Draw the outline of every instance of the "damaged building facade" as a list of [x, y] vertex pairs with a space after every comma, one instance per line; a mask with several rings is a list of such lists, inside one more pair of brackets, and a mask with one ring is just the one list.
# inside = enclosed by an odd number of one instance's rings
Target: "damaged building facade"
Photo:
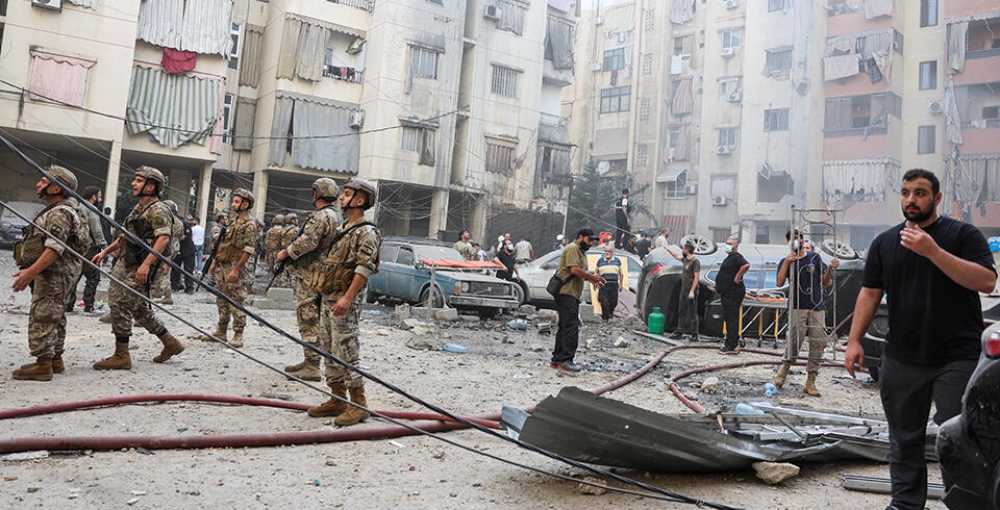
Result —
[[942, 177], [945, 212], [981, 227], [988, 236], [1000, 234], [997, 153], [986, 141], [999, 139], [1000, 73], [1000, 9], [989, 0], [833, 0], [823, 3], [782, 0], [679, 0], [664, 6], [641, 0], [584, 3], [577, 42], [577, 76], [573, 92], [572, 141], [581, 147], [573, 161], [574, 171], [593, 163], [602, 172], [630, 172], [641, 182], [652, 184], [643, 198], [655, 217], [637, 219], [637, 227], [668, 226], [675, 232], [698, 233], [720, 242], [733, 233], [758, 243], [784, 242], [791, 207], [836, 210], [837, 238], [857, 247], [866, 247], [876, 233], [901, 220], [897, 191], [902, 169], [923, 166]]
[[[561, 90], [573, 81], [573, 42], [577, 6], [573, 2], [468, 1], [413, 0], [376, 5], [373, 0], [106, 0], [56, 0], [41, 2], [2, 2], [4, 88], [0, 128], [41, 164], [61, 163], [79, 172], [82, 185], [106, 183], [106, 205], [116, 209], [129, 207], [130, 169], [146, 163], [161, 168], [169, 179], [167, 195], [186, 213], [209, 218], [227, 209], [232, 189], [243, 186], [256, 193], [255, 216], [266, 220], [279, 211], [310, 212], [309, 184], [322, 175], [342, 181], [359, 174], [378, 183], [381, 201], [374, 213], [384, 233], [435, 237], [442, 231], [469, 229], [480, 240], [509, 223], [542, 239], [560, 232], [569, 184], [571, 148]], [[18, 174], [5, 196], [27, 201], [37, 175], [26, 165], [14, 164]]]

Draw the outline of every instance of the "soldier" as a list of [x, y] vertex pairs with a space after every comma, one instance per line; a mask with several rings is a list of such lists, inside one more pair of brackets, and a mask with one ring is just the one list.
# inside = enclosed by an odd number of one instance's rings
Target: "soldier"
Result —
[[31, 286], [32, 292], [29, 320], [28, 339], [30, 354], [36, 358], [36, 363], [23, 365], [12, 374], [15, 380], [51, 381], [53, 374], [64, 372], [63, 353], [66, 327], [65, 306], [73, 284], [78, 280], [82, 263], [72, 252], [56, 241], [56, 238], [74, 248], [81, 221], [75, 209], [67, 203], [64, 188], [76, 189], [77, 179], [69, 170], [58, 166], [50, 166], [45, 169], [54, 178], [54, 182], [43, 176], [36, 185], [36, 195], [48, 205], [33, 221], [40, 229], [33, 226], [25, 227], [26, 233], [23, 240], [16, 245], [14, 253], [17, 265], [20, 269], [14, 276], [13, 291], [19, 292]]
[[[101, 220], [98, 214], [69, 196], [66, 201], [75, 203], [78, 216], [81, 221], [78, 237], [81, 241], [81, 245], [87, 245], [87, 250], [83, 254], [88, 260], [107, 245], [101, 229]], [[84, 312], [93, 312], [96, 293], [100, 280], [100, 269], [84, 264], [82, 268], [81, 277], [78, 277], [71, 287], [70, 295], [66, 305], [66, 312], [72, 312], [76, 302], [76, 289], [82, 276], [86, 278], [83, 296]], [[100, 210], [102, 200], [100, 188], [96, 186], [87, 186], [81, 193], [81, 197]]]
[[[281, 233], [281, 238], [279, 250], [286, 249], [295, 238], [299, 231], [299, 227], [296, 213], [292, 212], [285, 216], [285, 225]], [[290, 271], [285, 271], [278, 279], [278, 285], [283, 288], [297, 288], [294, 280], [295, 274]]]
[[[209, 270], [209, 274], [215, 274], [217, 289], [236, 303], [242, 306], [252, 286], [254, 276], [248, 262], [255, 254], [255, 243], [259, 230], [259, 223], [248, 213], [255, 199], [251, 191], [238, 187], [233, 193], [231, 208], [237, 217], [221, 237], [213, 262]], [[229, 321], [232, 316], [234, 336], [229, 342], [233, 347], [243, 347], [243, 334], [246, 323], [245, 312], [221, 297], [217, 297], [216, 301], [219, 317], [216, 331], [210, 336], [205, 334], [199, 338], [204, 341], [212, 341], [213, 337], [226, 342]]]
[[[319, 339], [320, 316], [319, 311], [321, 295], [310, 287], [309, 283], [311, 272], [321, 256], [328, 252], [336, 233], [340, 218], [336, 207], [339, 191], [337, 184], [331, 178], [320, 178], [312, 184], [314, 212], [310, 214], [299, 235], [284, 249], [277, 253], [277, 262], [286, 261], [285, 272], [291, 272], [297, 291], [296, 308], [299, 332], [302, 340], [314, 346], [321, 347]], [[301, 379], [309, 381], [322, 381], [319, 369], [320, 363], [320, 354], [304, 347], [304, 360], [297, 364], [284, 367], [286, 372]]]
[[[111, 273], [112, 278], [138, 292], [144, 299], [136, 296], [120, 284], [113, 281], [109, 289], [109, 300], [112, 322], [112, 331], [115, 336], [115, 351], [113, 355], [93, 365], [95, 370], [129, 370], [131, 366], [129, 343], [133, 320], [160, 339], [163, 345], [160, 354], [153, 358], [153, 363], [161, 363], [182, 352], [184, 347], [157, 318], [149, 303], [150, 286], [162, 264], [159, 259], [144, 246], [133, 241], [123, 234], [91, 259], [96, 266], [110, 253], [118, 252], [118, 260]], [[163, 254], [171, 243], [172, 216], [168, 207], [158, 199], [165, 183], [164, 175], [156, 168], [140, 165], [131, 184], [133, 195], [140, 200], [130, 213], [123, 225], [130, 232], [158, 253]]]
[[[381, 239], [377, 226], [364, 220], [364, 211], [373, 206], [376, 196], [375, 187], [369, 181], [359, 178], [352, 178], [345, 183], [339, 198], [339, 203], [347, 218], [338, 230], [332, 246], [323, 263], [333, 270], [319, 278], [316, 274], [310, 283], [322, 293], [320, 339], [323, 346], [335, 356], [356, 366], [359, 360], [358, 323], [361, 307], [361, 295], [369, 277], [378, 271]], [[309, 416], [316, 417], [336, 416], [334, 423], [339, 426], [350, 426], [367, 419], [371, 413], [362, 408], [367, 407], [362, 376], [328, 359], [325, 366], [327, 383], [334, 397], [320, 405], [308, 409]], [[350, 393], [351, 406], [346, 401], [348, 389]]]
[[[177, 215], [178, 208], [176, 203], [171, 200], [161, 202], [167, 206], [170, 212], [170, 230], [171, 228], [169, 250], [164, 255], [168, 256], [176, 262], [180, 260], [177, 256], [180, 254], [180, 243], [184, 233], [183, 223], [179, 221]], [[158, 303], [163, 304], [170, 305], [174, 304], [172, 297], [172, 291], [174, 289], [171, 283], [171, 267], [166, 264], [162, 264], [153, 283], [153, 288], [157, 289], [162, 298]]]
[[265, 261], [267, 265], [268, 275], [269, 280], [274, 276], [274, 267], [276, 263], [275, 257], [277, 253], [281, 248], [281, 234], [286, 216], [279, 214], [272, 219], [272, 227], [266, 231], [265, 238]]

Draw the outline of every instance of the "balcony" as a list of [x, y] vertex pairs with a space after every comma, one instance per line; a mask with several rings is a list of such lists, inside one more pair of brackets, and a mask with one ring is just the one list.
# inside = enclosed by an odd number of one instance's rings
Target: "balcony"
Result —
[[340, 4], [366, 11], [366, 12], [373, 13], [375, 4], [374, 0], [326, 0], [330, 3]]
[[556, 69], [552, 60], [546, 59], [543, 62], [543, 83], [563, 87], [570, 86], [573, 82], [573, 69]]
[[350, 67], [340, 66], [336, 66], [328, 64], [324, 64], [322, 73], [324, 77], [351, 83], [362, 83], [362, 78], [363, 72]]

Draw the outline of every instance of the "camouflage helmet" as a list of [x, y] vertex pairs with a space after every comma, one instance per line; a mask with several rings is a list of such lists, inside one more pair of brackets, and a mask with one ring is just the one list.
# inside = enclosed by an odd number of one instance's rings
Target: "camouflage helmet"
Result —
[[297, 214], [293, 212], [289, 213], [285, 216], [285, 223], [290, 225], [293, 221], [297, 223]]
[[52, 178], [62, 185], [69, 188], [74, 191], [76, 191], [78, 183], [76, 176], [72, 172], [65, 168], [57, 165], [50, 165], [44, 169], [52, 176]]
[[371, 182], [365, 179], [357, 177], [352, 177], [343, 186], [344, 189], [352, 189], [356, 192], [360, 191], [364, 192], [369, 196], [364, 209], [367, 209], [373, 206], [376, 199], [376, 188]]
[[142, 165], [135, 170], [136, 176], [142, 177], [147, 180], [152, 180], [158, 182], [161, 186], [165, 184], [165, 178], [161, 171], [153, 167]]
[[167, 200], [163, 202], [163, 203], [168, 206], [171, 211], [176, 214], [178, 211], [178, 207], [176, 203], [171, 200]]
[[253, 206], [255, 199], [254, 195], [248, 190], [244, 188], [238, 188], [233, 191], [233, 195], [241, 198], [245, 201], [249, 202], [250, 206]]
[[316, 180], [312, 185], [312, 190], [318, 194], [318, 196], [327, 201], [335, 201], [340, 192], [339, 187], [334, 180], [326, 177], [324, 177]]
[[284, 224], [285, 220], [285, 216], [281, 214], [276, 214], [272, 221], [272, 225], [275, 226], [280, 226]]

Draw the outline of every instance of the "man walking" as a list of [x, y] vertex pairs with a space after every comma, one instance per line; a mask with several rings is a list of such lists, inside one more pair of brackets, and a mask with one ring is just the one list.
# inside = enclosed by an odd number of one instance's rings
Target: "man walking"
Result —
[[[312, 184], [312, 200], [315, 210], [307, 219], [296, 239], [288, 247], [276, 253], [276, 263], [286, 261], [284, 270], [292, 272], [297, 291], [296, 314], [300, 336], [303, 341], [316, 347], [322, 347], [319, 340], [321, 294], [310, 287], [310, 278], [314, 267], [329, 250], [333, 242], [340, 219], [336, 206], [339, 194], [339, 186], [331, 178], [320, 178]], [[321, 381], [320, 366], [320, 354], [303, 346], [304, 358], [302, 362], [284, 367], [286, 373], [307, 381]]]
[[726, 331], [724, 342], [720, 352], [724, 354], [738, 355], [745, 344], [740, 336], [740, 325], [739, 316], [746, 290], [742, 279], [751, 266], [738, 250], [740, 242], [734, 237], [729, 237], [726, 242], [725, 249], [727, 256], [720, 265], [716, 278], [715, 289], [720, 297]]
[[791, 244], [792, 251], [783, 260], [778, 270], [776, 283], [779, 287], [785, 284], [786, 279], [791, 279], [788, 304], [789, 308], [789, 337], [783, 362], [774, 380], [775, 386], [781, 388], [785, 382], [791, 366], [798, 354], [804, 337], [808, 338], [809, 354], [807, 365], [807, 379], [803, 391], [812, 397], [822, 396], [815, 385], [826, 344], [826, 312], [822, 289], [832, 285], [833, 270], [839, 266], [839, 259], [834, 258], [828, 266], [822, 262], [821, 257], [814, 252], [807, 251], [801, 235], [797, 230], [786, 232], [786, 238]]
[[67, 203], [65, 189], [76, 190], [77, 180], [74, 174], [63, 167], [50, 166], [45, 169], [54, 180], [42, 177], [36, 185], [36, 195], [48, 205], [33, 219], [38, 228], [31, 226], [23, 240], [16, 245], [14, 252], [16, 265], [21, 269], [14, 275], [13, 291], [19, 292], [30, 286], [32, 295], [29, 316], [28, 339], [30, 355], [36, 358], [35, 363], [23, 365], [12, 373], [13, 378], [19, 380], [50, 381], [54, 373], [62, 373], [64, 369], [63, 357], [66, 325], [65, 305], [73, 283], [79, 280], [81, 260], [57, 240], [67, 244], [74, 250], [81, 221], [74, 207]]
[[189, 275], [194, 271], [194, 248], [192, 228], [191, 223], [183, 218], [175, 212], [174, 217], [176, 224], [181, 226], [182, 232], [179, 244], [179, 249], [174, 258], [174, 262], [183, 268], [185, 274], [182, 276], [181, 271], [171, 271], [171, 289], [174, 291], [183, 291], [188, 294], [193, 293], [193, 281]]
[[699, 292], [700, 262], [694, 255], [694, 245], [687, 242], [682, 249], [682, 255], [678, 255], [668, 248], [669, 254], [683, 263], [683, 268], [679, 293], [679, 302], [677, 328], [670, 338], [679, 340], [686, 331], [690, 336], [690, 342], [697, 342], [699, 338], [699, 326], [697, 300]]
[[622, 189], [621, 196], [615, 203], [614, 208], [616, 227], [616, 232], [614, 240], [615, 247], [619, 249], [623, 249], [625, 242], [625, 238], [630, 235], [631, 215], [632, 207], [628, 200], [629, 193], [629, 189]]
[[[320, 340], [323, 346], [333, 355], [355, 366], [359, 363], [358, 322], [361, 310], [361, 294], [370, 276], [378, 271], [381, 242], [381, 236], [376, 226], [364, 219], [364, 211], [372, 207], [376, 198], [376, 190], [373, 184], [362, 178], [351, 178], [344, 185], [338, 202], [347, 219], [337, 230], [336, 239], [324, 262], [334, 269], [329, 276], [332, 284], [322, 290]], [[307, 409], [308, 416], [317, 417], [335, 416], [334, 423], [338, 426], [353, 426], [369, 417], [363, 379], [357, 372], [351, 371], [328, 359], [325, 364], [327, 383], [334, 397], [320, 405]], [[348, 390], [350, 394], [350, 405], [347, 400]]]
[[[85, 243], [89, 247], [84, 255], [89, 260], [108, 245], [104, 237], [100, 217], [96, 213], [80, 203], [76, 207], [81, 224], [78, 235], [88, 237]], [[83, 294], [84, 312], [93, 313], [97, 290], [100, 280], [100, 270], [87, 264], [82, 264], [81, 276], [86, 280]], [[81, 192], [81, 197], [100, 211], [102, 203], [101, 189], [96, 186], [88, 186]], [[76, 302], [76, 290], [80, 278], [78, 278], [71, 288], [70, 296], [66, 304], [66, 312], [72, 312]]]
[[600, 276], [586, 271], [587, 263], [585, 254], [598, 239], [591, 228], [583, 228], [577, 233], [576, 240], [565, 247], [561, 252], [559, 267], [557, 273], [563, 282], [558, 295], [554, 298], [558, 317], [558, 327], [550, 364], [550, 368], [571, 372], [579, 372], [582, 368], [574, 360], [578, 344], [580, 322], [579, 313], [580, 297], [583, 291], [583, 280], [587, 281], [594, 285], [604, 285], [607, 281]]
[[601, 306], [602, 312], [602, 318], [604, 322], [608, 322], [614, 315], [614, 311], [618, 306], [619, 292], [623, 289], [623, 285], [625, 274], [625, 269], [620, 259], [614, 256], [614, 251], [609, 243], [604, 249], [604, 256], [597, 261], [597, 274], [604, 278], [605, 282], [599, 289], [598, 294], [598, 300]]
[[980, 355], [983, 324], [979, 292], [992, 292], [997, 276], [993, 259], [984, 235], [972, 225], [938, 215], [936, 209], [942, 198], [939, 180], [931, 171], [911, 168], [902, 177], [901, 206], [906, 221], [876, 236], [867, 254], [862, 288], [857, 300], [845, 358], [845, 368], [854, 377], [855, 364], [864, 370], [864, 352], [861, 342], [884, 295], [889, 309], [889, 332], [880, 362], [880, 394], [889, 430], [890, 449], [889, 454], [892, 501], [887, 510], [922, 510], [926, 504], [927, 472], [925, 456], [927, 419], [933, 402], [936, 409], [933, 421], [939, 424], [960, 413], [962, 396]]
[[[217, 289], [236, 304], [243, 305], [253, 283], [253, 274], [248, 262], [255, 254], [255, 244], [259, 229], [257, 221], [249, 215], [249, 210], [253, 205], [255, 198], [251, 192], [243, 188], [237, 188], [233, 193], [231, 208], [236, 218], [220, 237], [219, 245], [209, 272], [215, 275]], [[243, 334], [246, 323], [245, 312], [222, 297], [216, 297], [218, 312], [218, 325], [212, 336], [203, 335], [199, 338], [204, 341], [211, 341], [215, 339], [226, 341], [230, 318], [232, 318], [234, 336], [228, 343], [234, 347], [243, 347]]]
[[[161, 340], [163, 347], [159, 355], [153, 358], [153, 362], [161, 363], [182, 352], [184, 347], [157, 318], [149, 303], [150, 286], [161, 264], [160, 260], [143, 245], [133, 241], [123, 234], [91, 259], [96, 266], [110, 253], [118, 252], [118, 260], [110, 275], [142, 296], [138, 297], [114, 280], [109, 289], [109, 302], [111, 310], [112, 330], [115, 337], [115, 351], [113, 355], [93, 365], [95, 370], [129, 370], [131, 366], [129, 343], [133, 322], [137, 323]], [[171, 214], [167, 206], [159, 200], [165, 181], [163, 174], [156, 168], [140, 165], [131, 184], [133, 196], [138, 197], [138, 202], [123, 224], [128, 231], [158, 253], [162, 254], [169, 248], [171, 232]]]

